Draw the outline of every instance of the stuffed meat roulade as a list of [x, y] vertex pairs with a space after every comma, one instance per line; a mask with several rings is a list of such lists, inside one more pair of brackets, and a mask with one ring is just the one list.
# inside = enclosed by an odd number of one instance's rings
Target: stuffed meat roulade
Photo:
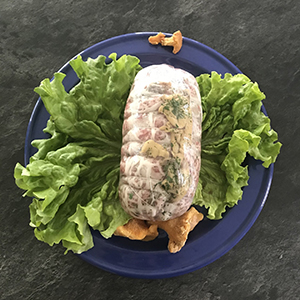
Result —
[[149, 66], [141, 70], [137, 75], [131, 89], [124, 112], [123, 135], [123, 143], [121, 153], [119, 195], [122, 206], [126, 212], [135, 218], [154, 221], [165, 221], [180, 216], [188, 210], [192, 202], [198, 182], [200, 167], [202, 109], [199, 88], [194, 76], [187, 72], [168, 65], [167, 64]]

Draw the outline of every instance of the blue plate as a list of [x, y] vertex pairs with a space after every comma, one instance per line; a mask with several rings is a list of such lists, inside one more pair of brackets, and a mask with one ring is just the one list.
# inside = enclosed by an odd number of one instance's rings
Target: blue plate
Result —
[[[248, 158], [249, 172], [249, 185], [245, 187], [242, 201], [225, 213], [223, 219], [218, 221], [212, 221], [205, 219], [190, 233], [188, 241], [181, 251], [175, 254], [170, 254], [167, 249], [168, 237], [162, 233], [156, 240], [150, 242], [132, 241], [122, 237], [116, 237], [106, 240], [97, 232], [93, 231], [94, 242], [95, 246], [88, 251], [80, 255], [82, 259], [104, 270], [121, 275], [140, 278], [163, 278], [181, 275], [201, 268], [219, 258], [233, 247], [243, 237], [253, 224], [258, 216], [266, 200], [271, 184], [273, 173], [273, 164], [266, 170], [260, 161]], [[214, 50], [200, 43], [184, 37], [182, 50], [174, 56], [171, 47], [152, 46], [148, 42], [148, 37], [157, 33], [147, 32], [145, 33], [135, 33], [114, 37], [94, 45], [80, 53], [84, 60], [90, 57], [95, 58], [99, 55], [108, 55], [115, 51], [119, 56], [126, 54], [134, 55], [139, 58], [143, 67], [153, 64], [166, 63], [185, 70], [196, 76], [213, 71], [223, 74], [227, 72], [234, 74], [242, 72], [226, 58]], [[25, 146], [25, 162], [28, 163], [30, 158], [37, 150], [30, 145], [32, 140], [46, 137], [42, 130], [46, 125], [49, 116], [41, 100], [39, 98], [33, 111], [27, 130]], [[78, 82], [78, 78], [68, 63], [59, 70], [67, 75], [63, 82], [67, 92]]]

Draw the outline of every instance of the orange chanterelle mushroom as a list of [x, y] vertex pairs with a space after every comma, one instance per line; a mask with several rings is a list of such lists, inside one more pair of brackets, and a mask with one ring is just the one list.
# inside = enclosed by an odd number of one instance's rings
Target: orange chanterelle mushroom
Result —
[[180, 251], [187, 241], [188, 235], [203, 218], [203, 214], [199, 212], [192, 206], [187, 212], [180, 216], [176, 218], [166, 221], [157, 221], [153, 222], [141, 220], [133, 218], [126, 224], [118, 227], [113, 235], [126, 237], [133, 240], [137, 240], [150, 241], [155, 239], [158, 235], [158, 228], [163, 229], [168, 235], [169, 239], [168, 248], [169, 252], [174, 253]]
[[173, 46], [173, 53], [175, 54], [179, 52], [182, 46], [182, 35], [180, 31], [179, 30], [175, 32], [174, 32], [172, 36], [170, 38], [166, 38], [164, 34], [160, 32], [155, 36], [150, 36], [148, 39], [149, 43], [156, 45], [160, 43], [163, 46]]

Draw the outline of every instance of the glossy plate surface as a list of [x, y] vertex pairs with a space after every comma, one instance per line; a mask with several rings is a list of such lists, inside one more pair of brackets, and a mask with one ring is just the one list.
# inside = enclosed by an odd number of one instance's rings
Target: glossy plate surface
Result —
[[[188, 241], [181, 251], [175, 254], [170, 254], [167, 249], [168, 237], [162, 233], [156, 240], [149, 242], [133, 241], [120, 237], [116, 237], [106, 240], [98, 232], [92, 231], [95, 247], [80, 255], [82, 259], [100, 268], [116, 274], [132, 277], [145, 278], [161, 278], [177, 276], [199, 269], [219, 258], [228, 251], [243, 237], [253, 224], [258, 216], [266, 200], [271, 184], [273, 173], [273, 164], [266, 170], [260, 162], [248, 157], [249, 173], [250, 178], [248, 184], [244, 189], [243, 199], [237, 205], [226, 212], [222, 220], [216, 221], [204, 220], [190, 233]], [[113, 52], [117, 53], [118, 57], [124, 54], [134, 55], [139, 58], [143, 67], [153, 64], [166, 63], [185, 70], [196, 76], [213, 71], [223, 74], [227, 72], [233, 74], [242, 73], [239, 69], [223, 56], [214, 50], [200, 43], [184, 37], [182, 50], [174, 56], [171, 47], [152, 46], [148, 42], [148, 36], [156, 34], [149, 32], [145, 33], [133, 33], [115, 37], [96, 44], [80, 53], [85, 61], [89, 57], [95, 58], [99, 55], [107, 56]], [[25, 164], [36, 151], [30, 144], [33, 139], [47, 138], [43, 131], [49, 116], [41, 100], [39, 98], [29, 121], [26, 137], [25, 148]], [[63, 82], [67, 92], [79, 81], [75, 73], [68, 63], [59, 70], [67, 75]]]

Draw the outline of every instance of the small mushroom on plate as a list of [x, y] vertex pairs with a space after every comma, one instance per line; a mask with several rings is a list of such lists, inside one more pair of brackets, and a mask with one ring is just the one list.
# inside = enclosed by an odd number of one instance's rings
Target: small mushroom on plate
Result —
[[179, 52], [182, 46], [182, 35], [179, 29], [178, 31], [174, 32], [172, 36], [168, 38], [162, 33], [160, 31], [157, 35], [153, 36], [150, 36], [148, 39], [149, 43], [156, 45], [160, 43], [163, 46], [173, 46], [173, 53], [175, 54]]

